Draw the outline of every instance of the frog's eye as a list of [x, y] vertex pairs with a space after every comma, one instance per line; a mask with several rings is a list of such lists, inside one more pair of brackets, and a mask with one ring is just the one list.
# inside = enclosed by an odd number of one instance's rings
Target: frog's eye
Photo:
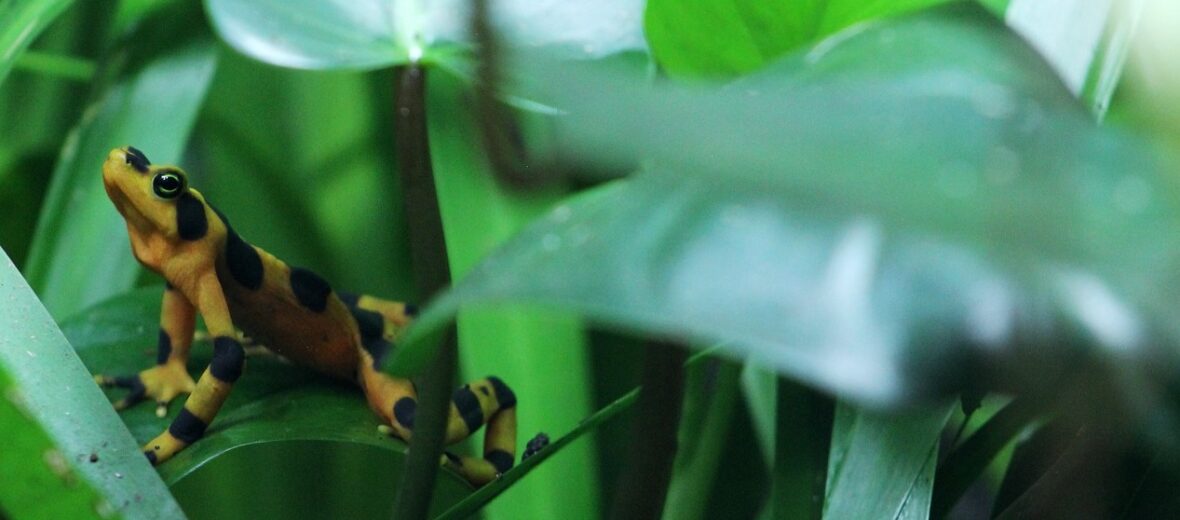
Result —
[[154, 193], [158, 196], [165, 199], [173, 199], [180, 195], [185, 189], [185, 179], [176, 172], [164, 170], [158, 173], [154, 177], [152, 183]]

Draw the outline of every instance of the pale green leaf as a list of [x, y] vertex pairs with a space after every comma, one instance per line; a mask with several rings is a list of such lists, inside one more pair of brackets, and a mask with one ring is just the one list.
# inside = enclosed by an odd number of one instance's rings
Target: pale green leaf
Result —
[[[101, 516], [114, 512], [128, 518], [182, 518], [180, 510], [157, 475], [59, 329], [7, 257], [0, 254], [0, 330], [0, 371], [7, 372], [10, 385], [3, 398], [14, 402], [39, 425], [53, 442], [54, 448], [38, 455], [65, 479], [79, 477], [105, 500], [105, 504], [91, 503], [92, 510], [71, 512], [70, 517]], [[57, 492], [51, 499], [61, 504], [46, 504], [34, 518], [86, 502], [84, 488]], [[0, 494], [8, 513], [28, 512], [29, 504], [7, 503], [8, 499], [24, 501], [35, 495], [27, 493], [13, 498]], [[4, 471], [5, 478], [24, 480], [19, 475], [36, 470], [26, 466]], [[16, 463], [22, 458], [0, 454], [0, 468]], [[5, 423], [5, 430], [18, 427]]]

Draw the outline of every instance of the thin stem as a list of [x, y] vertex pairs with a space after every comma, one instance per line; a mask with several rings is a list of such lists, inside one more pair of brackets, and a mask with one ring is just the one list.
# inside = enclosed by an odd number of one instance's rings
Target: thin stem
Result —
[[[423, 301], [450, 284], [450, 272], [432, 167], [426, 123], [424, 70], [415, 63], [396, 70], [395, 143], [409, 228], [412, 266], [419, 294]], [[413, 437], [410, 441], [405, 471], [402, 476], [394, 506], [394, 518], [403, 519], [425, 518], [429, 509], [442, 451], [451, 391], [454, 383], [457, 346], [456, 328], [452, 324], [444, 334], [441, 346], [418, 385], [419, 401]]]

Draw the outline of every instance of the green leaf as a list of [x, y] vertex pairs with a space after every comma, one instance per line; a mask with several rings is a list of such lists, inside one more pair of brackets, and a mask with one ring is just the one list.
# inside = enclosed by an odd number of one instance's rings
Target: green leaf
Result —
[[939, 467], [939, 477], [934, 490], [931, 512], [934, 517], [939, 518], [945, 517], [966, 491], [970, 485], [976, 481], [996, 456], [1036, 419], [1044, 410], [1044, 406], [1026, 399], [1018, 399], [1009, 403], [980, 427], [978, 431], [951, 452]]
[[655, 59], [671, 75], [693, 77], [727, 77], [759, 69], [799, 46], [841, 30], [857, 22], [902, 14], [955, 0], [906, 0], [902, 1], [862, 0], [809, 0], [801, 2], [767, 2], [756, 0], [650, 0], [645, 11], [645, 31]]
[[[175, 32], [165, 19], [145, 22], [142, 31], [129, 40], [130, 69], [100, 95], [64, 144], [52, 178], [25, 269], [29, 281], [54, 316], [61, 318], [131, 287], [140, 271], [126, 242], [125, 225], [109, 201], [100, 181], [101, 165], [110, 149], [131, 144], [145, 151], [155, 163], [177, 163], [215, 69], [217, 50], [215, 42], [196, 27], [188, 34]], [[187, 11], [174, 9], [165, 14], [180, 18]]]
[[817, 519], [822, 516], [825, 503], [829, 455], [831, 451], [834, 414], [834, 399], [786, 379], [778, 378], [776, 388], [774, 412], [775, 417], [772, 473], [771, 510], [775, 519]]
[[0, 36], [0, 84], [2, 84], [15, 63], [36, 37], [60, 15], [73, 2], [69, 0], [8, 0], [0, 4]]
[[[23, 448], [6, 447], [0, 459], [6, 478], [11, 478], [0, 498], [5, 512], [13, 515], [36, 510], [32, 517], [83, 517], [108, 516], [112, 511], [128, 518], [181, 518], [180, 510], [82, 364], [53, 321], [6, 256], [0, 255], [0, 297], [5, 303], [0, 309], [0, 373], [6, 373], [8, 380], [0, 413], [8, 413], [14, 404], [22, 410], [21, 422], [32, 419], [54, 443], [50, 450], [28, 422], [23, 426], [2, 419], [7, 440], [28, 442]], [[44, 497], [52, 490], [52, 499], [40, 504], [28, 502], [35, 497]], [[29, 455], [48, 466], [27, 465]], [[79, 476], [83, 482], [79, 487], [69, 488], [69, 483]], [[95, 502], [100, 495], [105, 501], [104, 505]], [[38, 450], [26, 453], [20, 449]]]
[[0, 459], [0, 470], [9, 480], [0, 490], [0, 509], [15, 518], [102, 518], [113, 514], [110, 504], [101, 498], [87, 482], [79, 482], [68, 462], [42, 428], [29, 414], [17, 397], [21, 394], [14, 388], [4, 369], [0, 367], [0, 395], [8, 396], [0, 401], [0, 423], [5, 429], [5, 454]]
[[[1174, 309], [1161, 295], [1160, 284], [1171, 284], [1179, 243], [1169, 224], [1180, 210], [1167, 165], [1124, 136], [1096, 128], [1040, 60], [978, 6], [931, 11], [862, 31], [813, 60], [806, 55], [789, 58], [778, 72], [723, 91], [644, 86], [567, 69], [544, 77], [561, 97], [590, 160], [620, 153], [655, 157], [653, 171], [609, 186], [556, 209], [499, 251], [421, 317], [398, 353], [414, 367], [414, 338], [448, 319], [460, 306], [520, 301], [574, 309], [595, 320], [625, 329], [727, 342], [729, 352], [763, 360], [781, 372], [865, 402], [888, 404], [953, 390], [974, 372], [965, 364], [970, 351], [1014, 355], [1035, 344], [1040, 354], [1060, 354], [1085, 345], [1098, 354], [1141, 360], [1157, 337], [1176, 345]], [[889, 55], [867, 52], [885, 34]], [[955, 43], [927, 51], [930, 41]]]
[[939, 436], [954, 406], [946, 406], [907, 415], [890, 416], [861, 410], [840, 402], [837, 406], [832, 439], [824, 513], [824, 518], [880, 518], [905, 519], [928, 518], [937, 457]]
[[221, 37], [242, 53], [271, 64], [289, 67], [313, 69], [374, 69], [405, 62], [412, 47], [418, 44], [413, 40], [419, 25], [414, 22], [422, 15], [413, 3], [378, 0], [362, 0], [347, 2], [268, 0], [206, 0], [205, 5], [210, 18]]
[[[365, 499], [390, 511], [398, 473], [404, 461], [405, 443], [378, 431], [379, 419], [368, 407], [360, 389], [267, 355], [249, 356], [246, 371], [203, 438], [158, 467], [160, 477], [172, 487], [187, 513], [232, 514], [231, 518], [245, 518], [244, 513], [270, 507], [262, 516], [279, 516], [290, 508], [338, 513], [344, 517], [357, 511], [346, 503], [333, 502], [331, 497], [347, 499], [349, 489], [370, 489], [376, 494]], [[133, 374], [153, 364], [162, 286], [136, 290], [98, 304], [66, 320], [61, 326], [90, 372], [111, 375]], [[119, 414], [137, 443], [144, 444], [166, 429], [183, 406], [183, 398], [174, 401], [166, 418], [156, 418], [152, 402], [142, 403]], [[437, 510], [441, 511], [468, 494], [471, 488], [459, 476], [445, 471], [439, 481]], [[212, 353], [206, 342], [195, 343], [188, 366], [190, 374], [197, 374], [208, 365]], [[329, 491], [308, 491], [323, 486], [322, 475], [333, 467], [343, 468]], [[111, 410], [109, 401], [123, 396], [120, 390], [107, 390], [105, 400], [98, 391], [98, 409]], [[336, 460], [317, 472], [306, 472], [310, 460]], [[277, 499], [261, 499], [249, 489], [270, 495]], [[98, 389], [88, 376], [84, 382], [87, 389]], [[257, 468], [268, 461], [266, 473], [259, 475]], [[137, 461], [142, 459], [138, 447], [132, 448]]]
[[[221, 37], [240, 52], [267, 63], [294, 68], [367, 70], [392, 66], [414, 60], [450, 62], [456, 53], [470, 44], [468, 2], [461, 0], [418, 2], [407, 0], [361, 0], [349, 2], [266, 0], [205, 0], [206, 8]], [[492, 17], [501, 36], [516, 45], [550, 47], [578, 57], [599, 57], [623, 51], [643, 48], [641, 17], [643, 2], [638, 0], [614, 0], [594, 2], [565, 2], [558, 0], [511, 0], [491, 3]]]
[[1144, 1], [1118, 2], [1111, 0], [1059, 0], [1052, 2], [1036, 0], [1012, 0], [1006, 7], [1004, 18], [1007, 24], [1020, 34], [1045, 57], [1073, 94], [1080, 98], [1100, 120], [1104, 116], [1121, 77], [1124, 63], [1144, 9]]
[[740, 384], [741, 365], [731, 361], [713, 358], [701, 363], [687, 363], [684, 401], [678, 436], [679, 444], [662, 516], [668, 519], [688, 519], [704, 518], [710, 495], [732, 423]]

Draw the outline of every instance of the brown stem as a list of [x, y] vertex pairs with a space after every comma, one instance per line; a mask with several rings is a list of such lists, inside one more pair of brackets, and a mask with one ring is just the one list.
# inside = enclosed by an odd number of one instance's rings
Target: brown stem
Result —
[[[408, 225], [413, 272], [420, 296], [424, 301], [450, 284], [450, 272], [432, 167], [426, 121], [424, 71], [415, 63], [400, 68], [396, 71], [394, 134]], [[405, 519], [425, 518], [429, 509], [442, 451], [451, 391], [454, 384], [457, 343], [453, 324], [443, 336], [443, 343], [418, 385], [419, 401], [413, 438], [409, 444], [405, 471], [402, 476], [394, 506], [394, 518]]]

